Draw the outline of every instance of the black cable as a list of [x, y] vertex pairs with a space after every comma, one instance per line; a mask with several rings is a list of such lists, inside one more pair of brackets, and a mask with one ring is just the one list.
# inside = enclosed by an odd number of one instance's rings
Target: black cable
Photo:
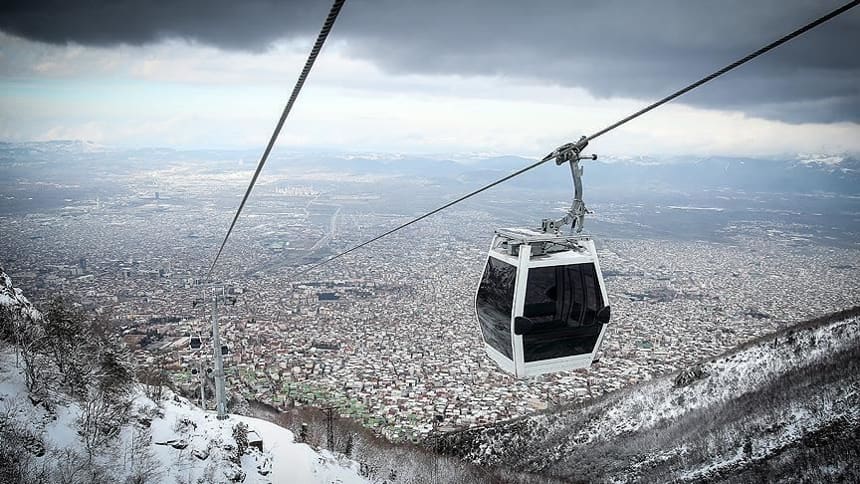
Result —
[[[603, 129], [588, 137], [587, 140], [592, 140], [694, 89], [779, 46], [831, 19], [858, 5], [860, 0], [855, 0], [794, 31], [701, 79]], [[557, 153], [552, 152], [539, 161], [532, 164], [483, 187], [469, 193], [438, 208], [398, 226], [386, 232], [301, 271], [294, 276], [300, 276], [402, 229], [508, 180], [539, 166], [555, 157]]]
[[286, 105], [256, 169], [254, 174], [218, 251], [209, 269], [206, 279], [209, 279], [230, 236], [250, 194], [277, 139], [285, 121], [292, 108], [329, 33], [343, 5], [346, 0], [335, 0], [314, 45], [293, 89], [292, 93]]
[[[584, 141], [589, 141], [601, 136], [626, 123], [710, 81], [803, 34], [860, 4], [860, 0], [854, 0], [786, 35], [705, 77], [677, 91], [609, 126], [587, 137]], [[555, 158], [559, 153], [555, 150], [538, 161], [507, 176], [482, 187], [425, 214], [411, 220], [377, 236], [296, 273], [295, 277], [302, 275], [381, 239], [454, 205], [518, 176]], [[280, 122], [254, 176], [227, 234], [229, 236], [254, 184], [277, 134], [297, 93], [294, 91]], [[334, 19], [331, 13], [320, 35], [324, 42], [323, 32], [328, 33], [326, 27], [331, 27], [330, 23], [334, 23]], [[335, 18], [342, 2], [335, 1], [332, 11]], [[302, 74], [311, 69], [307, 64]], [[228, 240], [225, 236], [221, 249]], [[219, 259], [216, 255], [212, 268]], [[313, 59], [308, 59], [309, 64], [313, 65]], [[321, 46], [319, 38], [316, 43]], [[313, 48], [318, 51], [316, 44]], [[302, 84], [304, 79], [299, 78]], [[302, 87], [298, 83], [297, 88]], [[220, 249], [218, 255], [222, 254]]]
[[399, 226], [373, 238], [362, 243], [321, 262], [301, 271], [295, 274], [298, 276], [310, 271], [363, 247], [417, 222], [462, 201], [480, 193], [536, 167], [545, 162], [547, 160], [542, 160], [535, 163], [481, 188], [467, 194], [436, 209]]
[[594, 139], [652, 110], [657, 107], [670, 101], [702, 85], [771, 50], [795, 38], [825, 22], [855, 7], [860, 4], [860, 0], [854, 0], [806, 25], [757, 50], [688, 86], [678, 91], [603, 129], [588, 137], [588, 141]]
[[[860, 4], [860, 0], [854, 0], [833, 11], [728, 65], [701, 79], [681, 89], [597, 132], [586, 138], [586, 141], [592, 140], [672, 100], [716, 78], [765, 53], [787, 42]], [[398, 226], [388, 231], [314, 265], [298, 272], [294, 276], [300, 276], [402, 229], [508, 180], [533, 169], [554, 158], [558, 155], [557, 151], [547, 154], [543, 159], [534, 163], [490, 184], [469, 193], [438, 208]]]

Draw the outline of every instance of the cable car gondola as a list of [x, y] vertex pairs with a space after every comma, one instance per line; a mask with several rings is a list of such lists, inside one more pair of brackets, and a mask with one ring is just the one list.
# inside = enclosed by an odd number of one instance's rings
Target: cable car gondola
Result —
[[[601, 345], [610, 317], [610, 308], [593, 240], [588, 236], [579, 234], [587, 210], [582, 200], [580, 152], [588, 144], [584, 137], [578, 143], [566, 145], [556, 150], [556, 164], [569, 162], [574, 180], [575, 192], [573, 204], [567, 215], [559, 221], [543, 220], [541, 230], [523, 229], [496, 229], [475, 300], [476, 314], [487, 354], [501, 369], [518, 377], [528, 377], [550, 372], [589, 367]], [[561, 235], [559, 229], [570, 223], [575, 234]]]

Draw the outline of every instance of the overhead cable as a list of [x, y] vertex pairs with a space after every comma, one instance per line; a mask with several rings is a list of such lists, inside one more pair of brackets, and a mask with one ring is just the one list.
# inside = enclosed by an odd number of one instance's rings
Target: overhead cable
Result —
[[[585, 142], [596, 138], [706, 83], [795, 38], [822, 24], [860, 4], [860, 0], [854, 0], [803, 26], [786, 35], [706, 76], [626, 117], [615, 123], [606, 127], [586, 138]], [[296, 277], [302, 275], [383, 238], [480, 193], [533, 169], [558, 156], [558, 149], [538, 161], [487, 185], [473, 191], [461, 197], [370, 239], [296, 273]]]
[[303, 69], [300, 74], [289, 99], [273, 132], [248, 186], [226, 234], [208, 271], [206, 279], [210, 278], [224, 248], [230, 236], [256, 182], [280, 133], [283, 126], [324, 44], [345, 0], [335, 0], [313, 46]]
[[736, 61], [683, 88], [603, 129], [589, 136], [588, 140], [594, 139], [686, 93], [702, 85], [773, 49], [803, 34], [860, 4], [860, 0], [854, 0], [807, 24]]

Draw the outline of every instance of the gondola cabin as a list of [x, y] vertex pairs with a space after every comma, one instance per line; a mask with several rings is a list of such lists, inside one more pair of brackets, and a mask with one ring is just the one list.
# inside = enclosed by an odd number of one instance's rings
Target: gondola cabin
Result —
[[552, 372], [587, 367], [591, 365], [604, 337], [610, 317], [610, 308], [594, 244], [590, 237], [578, 235], [565, 236], [526, 229], [498, 229], [495, 234], [476, 296], [476, 312], [486, 352], [503, 370], [521, 378]]

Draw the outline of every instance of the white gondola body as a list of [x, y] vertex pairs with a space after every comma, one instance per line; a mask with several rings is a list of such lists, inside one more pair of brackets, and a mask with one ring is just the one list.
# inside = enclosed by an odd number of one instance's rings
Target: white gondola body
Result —
[[[553, 236], [526, 229], [498, 229], [494, 238], [476, 295], [476, 317], [487, 355], [503, 370], [519, 378], [535, 376], [545, 373], [589, 367], [594, 361], [605, 335], [609, 319], [608, 299], [593, 240], [586, 236]], [[555, 250], [543, 252], [545, 241], [550, 239], [565, 245], [553, 244]], [[524, 332], [516, 320], [524, 315], [530, 329]]]

